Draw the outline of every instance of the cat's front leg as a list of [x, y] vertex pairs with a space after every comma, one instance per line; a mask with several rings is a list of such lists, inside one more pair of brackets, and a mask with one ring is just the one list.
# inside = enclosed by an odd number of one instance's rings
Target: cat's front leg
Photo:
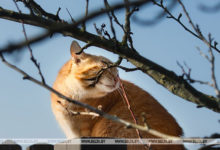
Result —
[[90, 119], [88, 117], [77, 113], [78, 112], [73, 110], [72, 104], [68, 104], [64, 101], [58, 100], [55, 104], [56, 105], [52, 104], [53, 111], [57, 121], [58, 121], [67, 138], [69, 139], [76, 138], [85, 137], [89, 137], [91, 134], [91, 124], [88, 120]]

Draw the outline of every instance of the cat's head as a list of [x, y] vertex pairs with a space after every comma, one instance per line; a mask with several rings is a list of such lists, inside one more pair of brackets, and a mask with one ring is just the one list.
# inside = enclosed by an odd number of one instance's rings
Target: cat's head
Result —
[[[112, 62], [106, 58], [102, 56], [98, 56], [87, 54], [83, 52], [81, 52], [81, 47], [79, 45], [76, 41], [73, 41], [70, 48], [72, 59], [72, 61], [71, 76], [72, 74], [77, 82], [79, 92], [84, 92], [82, 93], [81, 93], [80, 97], [87, 98], [95, 98], [104, 96], [111, 92], [115, 90], [119, 87], [118, 72], [117, 68], [115, 67], [114, 67], [106, 69], [103, 69], [108, 67], [108, 64], [112, 64]], [[79, 54], [80, 51], [81, 53]]]

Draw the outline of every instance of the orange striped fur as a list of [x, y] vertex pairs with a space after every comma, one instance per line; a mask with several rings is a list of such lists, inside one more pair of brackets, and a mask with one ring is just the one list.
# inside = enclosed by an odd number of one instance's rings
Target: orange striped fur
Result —
[[[127, 107], [118, 91], [119, 85], [117, 78], [118, 72], [116, 68], [111, 68], [103, 72], [101, 77], [95, 86], [88, 86], [94, 81], [86, 80], [96, 77], [97, 72], [104, 67], [106, 67], [106, 63], [102, 63], [105, 62], [110, 63], [110, 61], [104, 57], [91, 55], [84, 53], [78, 55], [74, 54], [80, 51], [80, 46], [74, 41], [71, 47], [71, 51], [72, 57], [61, 69], [54, 84], [53, 88], [57, 90], [66, 96], [85, 103], [97, 108], [101, 108], [105, 112], [119, 117], [128, 121], [133, 122], [131, 115]], [[111, 121], [101, 117], [96, 117], [89, 115], [73, 115], [72, 112], [84, 112], [88, 111], [87, 109], [71, 104], [52, 93], [51, 95], [52, 105], [52, 109], [57, 120], [65, 133], [67, 138], [90, 137], [103, 137], [126, 138], [136, 138], [138, 137], [135, 129], [127, 129], [122, 125]], [[152, 96], [142, 89], [130, 82], [122, 80], [126, 93], [135, 116], [139, 125], [144, 125], [143, 118], [143, 112], [150, 128], [160, 131], [160, 132], [175, 136], [180, 136], [183, 134], [182, 130], [175, 120]], [[176, 145], [172, 146], [168, 145], [164, 146], [157, 145], [152, 147], [152, 149], [176, 149], [181, 150], [185, 148], [181, 145]], [[155, 137], [145, 132], [140, 132], [143, 138], [153, 138]], [[144, 149], [144, 146], [135, 146], [133, 147], [129, 147], [129, 149]]]

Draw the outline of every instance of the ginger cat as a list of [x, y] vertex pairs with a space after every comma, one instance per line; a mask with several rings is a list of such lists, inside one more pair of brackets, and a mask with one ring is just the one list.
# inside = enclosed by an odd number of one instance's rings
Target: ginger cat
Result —
[[[87, 54], [83, 52], [81, 54], [77, 55], [81, 50], [81, 48], [77, 42], [73, 41], [70, 49], [72, 57], [60, 70], [53, 87], [55, 89], [64, 95], [71, 98], [88, 104], [110, 114], [115, 115], [123, 119], [133, 123], [134, 121], [132, 118], [127, 106], [118, 90], [119, 88], [118, 72], [116, 67], [105, 70], [96, 84], [94, 84], [98, 72], [104, 67], [106, 67], [106, 63], [111, 63], [111, 61], [104, 57]], [[102, 137], [125, 138], [139, 138], [135, 129], [127, 129], [122, 125], [98, 116], [95, 117], [91, 115], [76, 115], [72, 112], [84, 112], [89, 111], [84, 108], [72, 104], [60, 98], [52, 93], [51, 95], [53, 112], [56, 118], [64, 132], [67, 138], [92, 137]], [[126, 94], [130, 102], [131, 107], [137, 120], [137, 124], [144, 125], [143, 118], [141, 114], [145, 113], [146, 120], [150, 128], [154, 129], [166, 134], [176, 136], [182, 136], [182, 130], [173, 117], [150, 95], [145, 91], [132, 83], [122, 80]], [[159, 145], [161, 146], [156, 145], [151, 147], [153, 149], [184, 149], [183, 145], [165, 145], [167, 146]], [[155, 138], [155, 137], [146, 132], [139, 131], [143, 138]], [[144, 147], [139, 145], [139, 149], [145, 149]]]

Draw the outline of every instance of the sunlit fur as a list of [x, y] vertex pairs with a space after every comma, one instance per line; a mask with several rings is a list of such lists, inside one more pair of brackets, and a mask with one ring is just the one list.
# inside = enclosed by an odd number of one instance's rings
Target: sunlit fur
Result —
[[103, 68], [106, 68], [107, 66], [105, 62], [110, 63], [110, 61], [103, 57], [99, 56], [94, 56], [86, 54], [83, 54], [87, 56], [86, 58], [80, 59], [80, 63], [77, 63], [77, 64], [70, 60], [67, 64], [68, 65], [72, 65], [70, 71], [69, 69], [69, 74], [67, 74], [65, 80], [64, 79], [65, 85], [66, 86], [67, 86], [68, 93], [71, 92], [72, 96], [73, 99], [77, 99], [77, 100], [89, 98], [96, 98], [104, 96], [109, 93], [113, 91], [119, 87], [119, 83], [115, 81], [117, 80], [118, 72], [116, 68], [112, 68], [105, 70], [99, 79], [97, 83], [93, 86], [90, 85], [95, 81], [91, 81], [88, 79], [94, 78], [96, 77], [98, 72]]
[[[107, 65], [103, 62], [111, 63], [109, 60], [101, 56], [95, 56], [84, 53], [71, 59], [62, 67], [55, 81], [53, 88], [57, 90], [66, 96], [90, 105], [97, 108], [101, 109], [105, 112], [114, 115], [131, 122], [134, 122], [128, 109], [117, 89], [119, 88], [119, 81], [117, 80], [118, 72], [116, 68], [111, 68], [105, 71], [98, 82], [95, 86], [88, 86], [93, 82], [85, 79], [90, 79], [96, 76], [97, 72]], [[64, 132], [67, 138], [90, 137], [138, 138], [136, 130], [132, 129], [127, 129], [122, 125], [101, 117], [97, 117], [86, 115], [75, 115], [71, 114], [71, 111], [78, 112], [84, 112], [89, 110], [72, 104], [60, 98], [53, 93], [51, 94], [52, 104], [52, 109], [56, 118]], [[132, 83], [122, 80], [126, 94], [130, 102], [131, 107], [139, 125], [144, 125], [143, 117], [147, 120], [148, 126], [163, 133], [175, 136], [182, 136], [182, 130], [172, 116], [150, 95], [148, 93]], [[175, 146], [167, 145], [165, 146], [157, 145], [152, 147], [152, 149], [184, 149], [183, 145]], [[140, 132], [143, 138], [153, 138], [155, 137], [145, 132]], [[145, 149], [141, 146], [136, 146], [132, 149]], [[131, 150], [132, 147], [128, 146]]]

